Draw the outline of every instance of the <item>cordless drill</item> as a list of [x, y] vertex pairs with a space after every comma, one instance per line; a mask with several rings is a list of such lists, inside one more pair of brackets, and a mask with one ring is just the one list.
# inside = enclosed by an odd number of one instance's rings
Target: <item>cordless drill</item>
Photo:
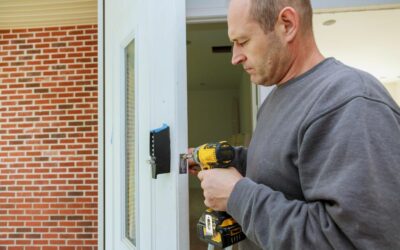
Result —
[[[214, 246], [224, 248], [234, 244], [246, 238], [239, 224], [228, 214], [222, 211], [215, 211], [209, 208], [201, 216], [197, 225], [197, 232], [200, 239]], [[226, 168], [233, 165], [231, 165], [235, 157], [235, 153], [234, 148], [225, 141], [222, 141], [218, 143], [208, 143], [198, 147], [193, 152], [192, 158], [200, 166], [202, 170], [206, 170], [214, 168]]]

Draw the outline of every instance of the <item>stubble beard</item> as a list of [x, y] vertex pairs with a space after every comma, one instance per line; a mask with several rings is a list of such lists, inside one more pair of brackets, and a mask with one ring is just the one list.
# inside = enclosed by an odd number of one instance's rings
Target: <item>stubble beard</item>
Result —
[[277, 36], [272, 32], [270, 39], [270, 47], [266, 53], [264, 57], [265, 59], [263, 68], [260, 72], [262, 77], [261, 77], [259, 85], [266, 86], [270, 86], [278, 84], [281, 77], [281, 72], [280, 71], [282, 67], [282, 63], [284, 63], [285, 59], [284, 51], [285, 49], [283, 45]]

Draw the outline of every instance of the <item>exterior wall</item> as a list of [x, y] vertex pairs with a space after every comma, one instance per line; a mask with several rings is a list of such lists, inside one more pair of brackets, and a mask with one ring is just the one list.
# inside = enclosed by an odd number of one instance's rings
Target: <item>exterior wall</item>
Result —
[[97, 249], [97, 174], [98, 170], [97, 155], [97, 25], [70, 26], [5, 30], [0, 30], [0, 250], [31, 249], [43, 250], [58, 249]]

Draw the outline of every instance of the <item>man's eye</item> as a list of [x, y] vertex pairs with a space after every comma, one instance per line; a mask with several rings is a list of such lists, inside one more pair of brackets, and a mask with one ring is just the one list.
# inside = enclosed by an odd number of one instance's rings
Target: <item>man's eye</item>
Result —
[[248, 40], [245, 40], [247, 41], [239, 42], [240, 47], [241, 46], [243, 46], [247, 44]]

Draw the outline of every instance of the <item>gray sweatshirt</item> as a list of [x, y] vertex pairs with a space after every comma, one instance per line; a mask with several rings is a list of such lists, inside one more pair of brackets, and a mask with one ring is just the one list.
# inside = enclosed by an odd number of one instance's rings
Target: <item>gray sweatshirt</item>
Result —
[[[236, 184], [228, 202], [228, 211], [241, 225], [248, 239], [240, 244], [240, 249], [252, 250], [261, 249], [400, 249], [400, 109], [380, 83], [369, 74], [344, 65], [333, 58], [325, 60], [306, 73], [274, 89], [259, 109], [257, 126], [247, 152], [247, 162], [242, 167], [241, 172], [247, 176]], [[246, 153], [244, 149], [238, 152], [246, 159]]]

